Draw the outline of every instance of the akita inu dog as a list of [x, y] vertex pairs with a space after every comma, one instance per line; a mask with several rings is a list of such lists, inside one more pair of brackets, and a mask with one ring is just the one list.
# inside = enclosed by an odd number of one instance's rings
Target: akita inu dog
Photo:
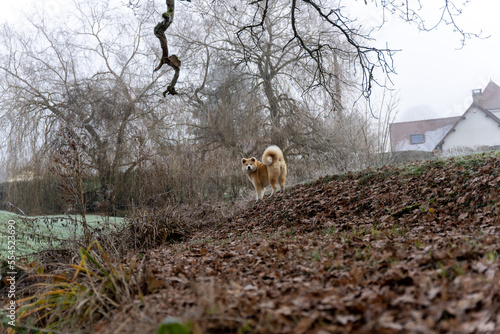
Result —
[[262, 157], [262, 162], [258, 161], [255, 157], [242, 159], [242, 169], [254, 186], [256, 191], [256, 200], [262, 199], [264, 196], [264, 189], [271, 184], [272, 190], [270, 197], [276, 193], [278, 182], [282, 191], [285, 189], [285, 180], [287, 172], [287, 168], [282, 151], [278, 146], [272, 145], [265, 150]]

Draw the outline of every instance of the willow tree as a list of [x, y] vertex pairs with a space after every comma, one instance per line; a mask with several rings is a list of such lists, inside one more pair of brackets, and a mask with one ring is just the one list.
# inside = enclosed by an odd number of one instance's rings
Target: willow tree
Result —
[[31, 17], [19, 28], [5, 26], [2, 32], [0, 65], [1, 81], [0, 121], [3, 126], [4, 136], [10, 155], [10, 161], [25, 159], [37, 164], [47, 160], [48, 152], [62, 147], [61, 137], [57, 135], [59, 129], [70, 128], [81, 134], [82, 148], [89, 157], [93, 175], [99, 179], [104, 197], [112, 198], [118, 190], [120, 179], [129, 174], [142, 160], [147, 159], [146, 152], [138, 157], [131, 154], [139, 141], [151, 142], [163, 120], [168, 119], [168, 111], [157, 97], [161, 88], [159, 82], [164, 74], [159, 72], [151, 73], [150, 60], [154, 50], [150, 41], [149, 23], [154, 17], [150, 7], [135, 13], [123, 7], [121, 3], [114, 7], [109, 1], [91, 0], [75, 0], [75, 6], [62, 21], [48, 19], [40, 12]]

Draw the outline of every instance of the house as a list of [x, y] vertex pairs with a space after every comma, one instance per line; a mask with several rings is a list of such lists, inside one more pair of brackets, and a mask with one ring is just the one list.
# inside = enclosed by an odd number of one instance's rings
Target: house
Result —
[[483, 92], [479, 89], [473, 91], [473, 101], [471, 105], [440, 141], [436, 146], [436, 150], [443, 152], [448, 152], [464, 150], [471, 150], [475, 151], [500, 147], [500, 87], [491, 80]]
[[432, 152], [436, 146], [452, 128], [455, 123], [460, 119], [460, 115], [456, 117], [452, 117], [405, 122], [391, 123], [390, 127], [391, 152], [406, 151], [423, 151]]
[[407, 122], [391, 123], [390, 128], [391, 151], [418, 151], [437, 152], [445, 154], [450, 154], [500, 148], [500, 86], [490, 81], [484, 90], [478, 89], [472, 91], [473, 101], [471, 105], [462, 116]]

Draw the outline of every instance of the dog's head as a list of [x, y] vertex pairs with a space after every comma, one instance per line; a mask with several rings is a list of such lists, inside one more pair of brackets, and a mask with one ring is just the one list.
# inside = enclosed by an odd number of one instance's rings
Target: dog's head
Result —
[[245, 158], [242, 159], [242, 167], [243, 171], [249, 173], [253, 172], [257, 170], [257, 162], [256, 158], [252, 157], [247, 159]]

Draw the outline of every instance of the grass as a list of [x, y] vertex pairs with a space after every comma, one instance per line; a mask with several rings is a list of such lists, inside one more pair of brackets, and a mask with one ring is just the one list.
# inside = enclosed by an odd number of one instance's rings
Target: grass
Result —
[[497, 258], [498, 260], [499, 254], [497, 251], [491, 251], [487, 253], [485, 257], [489, 262], [493, 262], [496, 261]]
[[35, 294], [17, 301], [20, 306], [17, 316], [17, 320], [21, 325], [29, 324], [51, 330], [63, 330], [82, 326], [89, 320], [94, 321], [104, 316], [109, 316], [110, 311], [119, 307], [122, 303], [130, 301], [134, 295], [130, 280], [135, 264], [135, 260], [125, 266], [111, 263], [109, 256], [97, 241], [93, 241], [87, 249], [80, 248], [79, 252], [81, 260], [78, 265], [66, 265], [67, 270], [73, 270], [74, 274], [56, 274], [46, 275], [42, 273], [34, 276], [44, 282], [33, 284], [40, 289]]
[[[16, 221], [15, 227], [16, 257], [21, 258], [30, 256], [31, 254], [46, 250], [61, 248], [67, 240], [83, 235], [83, 227], [77, 222], [81, 222], [81, 217], [77, 215], [68, 216], [60, 215], [38, 216], [22, 216], [4, 211], [0, 211], [0, 237], [4, 250], [7, 244], [7, 227], [10, 220]], [[97, 215], [87, 215], [86, 220], [89, 227], [97, 229], [107, 227], [115, 227], [123, 224], [124, 219], [115, 217], [105, 217]]]

